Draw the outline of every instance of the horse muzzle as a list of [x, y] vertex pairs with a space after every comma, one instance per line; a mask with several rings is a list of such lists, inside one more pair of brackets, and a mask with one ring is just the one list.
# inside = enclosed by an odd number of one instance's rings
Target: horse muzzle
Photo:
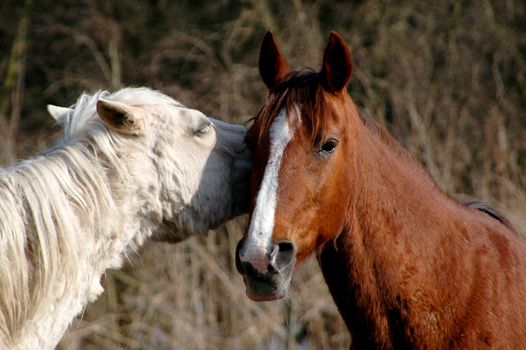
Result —
[[294, 245], [291, 241], [283, 240], [273, 243], [267, 248], [255, 251], [250, 249], [250, 242], [244, 237], [237, 245], [236, 254], [236, 266], [238, 271], [243, 277], [246, 287], [247, 296], [254, 301], [268, 301], [283, 298], [288, 290], [295, 264], [296, 256], [296, 250]]

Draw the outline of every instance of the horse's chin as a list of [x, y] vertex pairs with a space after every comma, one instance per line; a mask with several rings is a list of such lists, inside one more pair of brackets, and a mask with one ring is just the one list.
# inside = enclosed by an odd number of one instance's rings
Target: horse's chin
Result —
[[246, 295], [252, 300], [258, 302], [271, 301], [280, 299], [284, 297], [285, 293], [283, 292], [270, 294], [262, 295], [253, 293], [247, 286], [246, 291]]

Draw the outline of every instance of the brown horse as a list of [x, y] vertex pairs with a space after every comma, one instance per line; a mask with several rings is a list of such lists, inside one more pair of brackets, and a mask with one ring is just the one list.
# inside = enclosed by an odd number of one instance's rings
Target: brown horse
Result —
[[255, 300], [270, 300], [280, 298], [286, 293], [295, 266], [315, 251], [328, 286], [352, 336], [354, 349], [479, 349], [484, 348], [517, 349], [526, 347], [526, 244], [502, 217], [482, 204], [463, 205], [442, 192], [420, 164], [377, 124], [361, 116], [346, 90], [351, 77], [352, 65], [348, 47], [337, 33], [331, 33], [321, 71], [291, 71], [269, 31], [262, 44], [259, 65], [261, 75], [270, 92], [268, 102], [260, 111], [247, 135], [247, 142], [253, 153], [251, 222], [247, 234], [238, 245], [237, 260], [238, 269], [244, 278], [248, 296]]

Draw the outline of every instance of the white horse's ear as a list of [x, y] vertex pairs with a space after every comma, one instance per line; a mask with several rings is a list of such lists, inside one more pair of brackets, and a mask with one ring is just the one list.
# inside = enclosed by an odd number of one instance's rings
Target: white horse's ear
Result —
[[61, 118], [66, 116], [72, 109], [71, 108], [56, 106], [57, 105], [48, 104], [47, 106], [47, 110], [50, 115], [57, 121]]
[[124, 103], [102, 99], [97, 100], [97, 112], [102, 121], [107, 127], [120, 133], [131, 135], [142, 135], [144, 130], [144, 121], [142, 116], [137, 109]]

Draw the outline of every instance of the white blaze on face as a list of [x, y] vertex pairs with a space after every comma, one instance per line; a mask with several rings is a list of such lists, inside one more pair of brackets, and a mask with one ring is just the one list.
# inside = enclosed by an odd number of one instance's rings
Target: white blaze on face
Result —
[[287, 145], [292, 138], [292, 133], [288, 123], [286, 109], [283, 108], [273, 122], [269, 131], [270, 143], [269, 158], [259, 190], [248, 233], [246, 244], [246, 250], [242, 256], [240, 256], [241, 261], [250, 262], [253, 267], [263, 273], [267, 272], [269, 262], [266, 256], [268, 247], [271, 240], [274, 226], [276, 203], [276, 195], [278, 188], [278, 180], [279, 172], [284, 151]]

